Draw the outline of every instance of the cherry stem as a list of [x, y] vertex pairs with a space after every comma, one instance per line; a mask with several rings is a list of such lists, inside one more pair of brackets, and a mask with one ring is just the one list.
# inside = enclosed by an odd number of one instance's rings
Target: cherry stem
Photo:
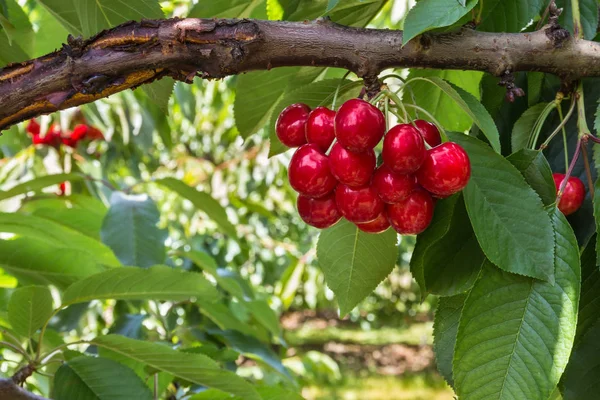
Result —
[[582, 145], [583, 147], [582, 155], [588, 183], [588, 190], [590, 194], [592, 202], [594, 199], [594, 187], [590, 166], [587, 150], [587, 141], [583, 141]]
[[560, 186], [559, 191], [557, 197], [556, 204], [558, 205], [560, 201], [567, 183], [571, 175], [577, 160], [581, 151], [582, 144], [582, 140], [580, 137], [577, 142], [576, 149], [568, 169], [564, 178]]
[[[564, 136], [566, 136], [566, 130], [564, 129], [566, 124], [569, 120], [572, 115], [576, 105], [575, 96], [573, 96], [571, 100], [571, 104], [569, 109], [567, 113], [563, 119], [562, 110], [560, 106], [561, 105], [557, 106], [557, 111], [561, 120], [560, 124], [556, 128], [540, 146], [539, 150], [545, 149], [549, 144], [552, 139], [562, 130]], [[567, 159], [567, 166], [568, 164], [568, 157]], [[567, 157], [567, 155], [564, 156]]]
[[23, 349], [11, 343], [3, 341], [0, 341], [0, 346], [8, 348], [20, 354], [25, 357], [28, 361], [32, 361], [28, 353]]
[[535, 123], [531, 134], [528, 143], [527, 148], [535, 149], [537, 141], [538, 141], [541, 130], [545, 121], [552, 110], [558, 106], [556, 105], [561, 103], [558, 99], [554, 101], [547, 104], [538, 117]]
[[335, 105], [336, 107], [338, 95], [342, 84], [351, 72], [352, 71], [347, 71], [344, 75], [340, 80], [337, 86], [332, 102], [332, 109], [335, 110]]
[[435, 124], [439, 131], [442, 138], [443, 142], [447, 142], [448, 140], [445, 130], [443, 127], [440, 123], [433, 115], [423, 108], [416, 105], [410, 104], [405, 104], [406, 107], [412, 108], [421, 112], [422, 112]]

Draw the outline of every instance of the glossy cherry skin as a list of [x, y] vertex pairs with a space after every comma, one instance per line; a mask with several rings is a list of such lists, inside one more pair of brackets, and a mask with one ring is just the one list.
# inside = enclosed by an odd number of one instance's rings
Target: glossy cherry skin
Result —
[[30, 119], [26, 127], [27, 132], [33, 136], [40, 135], [41, 129], [40, 124], [34, 119]]
[[469, 180], [471, 172], [471, 168], [469, 158], [466, 152], [460, 145], [451, 142], [447, 142], [428, 150], [426, 158], [422, 166], [416, 174], [418, 183], [433, 195], [443, 198], [451, 195], [463, 189], [467, 184]]
[[374, 189], [370, 186], [354, 189], [340, 183], [336, 189], [335, 195], [338, 208], [342, 215], [351, 222], [358, 223], [364, 223], [372, 221], [377, 218], [380, 213], [384, 211], [384, 204], [379, 197]]
[[[585, 187], [582, 181], [578, 177], [570, 176], [564, 189], [563, 194], [558, 205], [559, 210], [565, 215], [570, 215], [580, 208], [585, 198]], [[553, 177], [556, 188], [557, 194], [563, 181], [566, 176], [565, 174], [557, 173], [553, 173]]]
[[386, 212], [391, 225], [399, 234], [418, 234], [424, 231], [430, 224], [433, 216], [434, 208], [434, 202], [430, 194], [422, 188], [418, 188], [411, 193], [407, 198], [397, 203], [386, 205]]
[[439, 131], [435, 124], [428, 121], [422, 120], [415, 120], [414, 123], [420, 133], [427, 144], [431, 147], [437, 146], [441, 144], [441, 136]]
[[306, 143], [305, 126], [310, 112], [310, 107], [305, 104], [300, 103], [296, 103], [285, 108], [280, 114], [276, 123], [276, 133], [280, 141], [285, 145], [289, 147], [297, 147]]
[[384, 115], [378, 108], [365, 101], [358, 99], [351, 99], [342, 104], [335, 117], [335, 135], [339, 143], [346, 149], [355, 152], [363, 152], [373, 149], [379, 142], [383, 136], [386, 128]]
[[397, 173], [406, 174], [414, 173], [420, 168], [425, 158], [426, 152], [423, 138], [417, 129], [411, 125], [407, 124], [401, 124], [395, 126], [388, 131], [384, 140], [382, 155], [384, 163], [393, 171]]
[[72, 132], [71, 133], [70, 138], [76, 141], [79, 141], [87, 137], [90, 127], [87, 125], [83, 124], [79, 124], [74, 127]]
[[300, 216], [305, 223], [314, 227], [321, 229], [327, 228], [338, 222], [341, 218], [341, 214], [338, 209], [335, 199], [335, 195], [333, 192], [320, 199], [309, 198], [305, 196], [299, 195], [297, 199], [297, 208]]
[[327, 151], [335, 138], [334, 121], [336, 114], [336, 112], [325, 107], [318, 107], [310, 112], [306, 125], [306, 138], [308, 142], [318, 145], [321, 150]]
[[375, 220], [365, 223], [357, 223], [356, 226], [363, 232], [376, 234], [377, 233], [381, 233], [387, 230], [390, 226], [390, 224], [385, 210], [377, 216]]
[[387, 166], [383, 164], [373, 173], [372, 183], [380, 198], [386, 203], [396, 203], [406, 198], [417, 186], [415, 176], [411, 174], [398, 174], [394, 172]]
[[362, 153], [354, 153], [343, 148], [337, 141], [333, 146], [329, 155], [330, 167], [333, 174], [339, 182], [350, 187], [357, 188], [367, 185], [370, 181], [376, 165], [376, 157], [373, 150], [368, 150]]
[[302, 195], [313, 198], [322, 197], [333, 191], [337, 183], [337, 181], [331, 172], [328, 157], [314, 144], [306, 144], [297, 149], [292, 157], [289, 165], [288, 174], [289, 181], [291, 185], [296, 191]]

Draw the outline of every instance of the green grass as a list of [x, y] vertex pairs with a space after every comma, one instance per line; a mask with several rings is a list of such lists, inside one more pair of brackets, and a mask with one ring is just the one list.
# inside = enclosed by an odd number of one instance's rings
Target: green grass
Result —
[[346, 376], [343, 384], [334, 386], [321, 386], [313, 385], [303, 389], [303, 397], [307, 400], [453, 400], [453, 393], [440, 376], [434, 373], [423, 373], [415, 375], [407, 375], [399, 377], [389, 376], [379, 376], [371, 375], [366, 377]]
[[413, 345], [432, 344], [432, 323], [427, 323], [417, 323], [401, 328], [383, 328], [367, 331], [356, 328], [350, 328], [328, 327], [324, 329], [320, 329], [304, 326], [297, 330], [285, 332], [285, 338], [290, 346], [299, 346], [309, 344], [321, 344], [333, 341], [335, 342], [361, 344], [364, 345], [381, 345], [398, 343], [402, 344]]

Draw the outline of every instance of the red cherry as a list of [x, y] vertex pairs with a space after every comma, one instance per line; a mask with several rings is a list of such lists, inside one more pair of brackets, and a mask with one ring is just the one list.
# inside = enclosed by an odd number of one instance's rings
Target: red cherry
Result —
[[60, 196], [64, 196], [66, 194], [67, 186], [67, 182], [61, 182], [59, 186], [59, 190], [58, 195]]
[[370, 186], [356, 189], [340, 184], [336, 189], [335, 195], [338, 208], [343, 216], [350, 221], [356, 223], [363, 223], [370, 222], [377, 218], [380, 213], [384, 211], [384, 204], [378, 196], [375, 190]]
[[376, 219], [370, 222], [364, 223], [357, 223], [356, 225], [361, 231], [369, 233], [381, 233], [387, 230], [390, 226], [387, 215], [384, 211], [378, 215]]
[[327, 151], [335, 138], [334, 121], [336, 114], [336, 112], [325, 107], [316, 107], [309, 115], [306, 124], [306, 138], [308, 142], [318, 145], [321, 150]]
[[41, 131], [41, 128], [39, 124], [35, 119], [31, 119], [28, 123], [26, 129], [27, 132], [33, 136], [39, 135]]
[[314, 144], [307, 144], [298, 148], [293, 155], [289, 165], [288, 175], [290, 184], [296, 191], [305, 196], [315, 198], [322, 197], [331, 192], [336, 186], [337, 182], [330, 170], [328, 157]]
[[39, 144], [57, 147], [61, 144], [61, 131], [59, 126], [55, 124], [52, 124], [49, 129], [43, 137], [41, 134], [37, 135], [33, 135], [32, 140], [33, 144]]
[[329, 157], [331, 171], [339, 182], [350, 187], [359, 187], [367, 185], [371, 179], [376, 165], [376, 156], [372, 149], [362, 153], [354, 153], [343, 148], [337, 141], [332, 148]]
[[372, 182], [374, 187], [378, 193], [380, 198], [386, 203], [395, 203], [404, 199], [417, 187], [416, 182], [416, 178], [411, 174], [399, 174], [395, 173], [387, 166], [383, 164], [374, 173]]
[[450, 142], [446, 142], [427, 151], [427, 156], [422, 166], [416, 174], [418, 182], [421, 186], [434, 195], [440, 197], [447, 197], [463, 189], [469, 181], [471, 170], [469, 158], [466, 152], [460, 145]]
[[[582, 181], [578, 177], [571, 176], [568, 180], [563, 192], [563, 194], [558, 205], [559, 210], [565, 215], [569, 215], [580, 209], [585, 197], [585, 187]], [[557, 173], [553, 173], [554, 182], [556, 187], [557, 194], [560, 187], [566, 176], [565, 174]]]
[[438, 146], [441, 142], [441, 136], [439, 131], [435, 124], [428, 121], [422, 120], [415, 120], [414, 123], [420, 133], [427, 144], [432, 147]]
[[351, 99], [342, 104], [335, 117], [335, 135], [339, 143], [348, 150], [356, 152], [363, 152], [372, 149], [379, 143], [385, 132], [385, 119], [383, 113], [377, 108], [369, 103], [359, 99]]
[[88, 126], [88, 131], [86, 137], [91, 140], [103, 140], [105, 139], [103, 133], [97, 128], [90, 126]]
[[389, 130], [384, 140], [382, 155], [384, 163], [393, 171], [397, 173], [408, 174], [417, 171], [425, 158], [426, 151], [423, 138], [417, 129], [411, 125], [407, 124], [400, 124]]
[[76, 148], [77, 147], [77, 143], [78, 141], [73, 139], [72, 137], [63, 137], [62, 136], [61, 141], [64, 145], [72, 148]]
[[74, 127], [72, 132], [70, 136], [70, 138], [74, 140], [74, 141], [78, 141], [83, 139], [87, 136], [90, 127], [84, 124], [79, 124]]
[[425, 190], [418, 188], [411, 193], [407, 198], [397, 203], [387, 205], [386, 210], [390, 224], [399, 234], [418, 234], [424, 231], [429, 225], [433, 216], [434, 206], [434, 202], [430, 194]]
[[305, 125], [311, 108], [305, 104], [300, 103], [296, 103], [285, 108], [280, 114], [276, 123], [276, 133], [281, 142], [288, 147], [297, 147], [306, 143]]
[[309, 225], [322, 229], [327, 228], [338, 222], [341, 218], [341, 214], [337, 207], [334, 193], [330, 193], [330, 194], [322, 198], [317, 199], [311, 198], [305, 196], [299, 195], [297, 199], [297, 206], [299, 214], [303, 221]]

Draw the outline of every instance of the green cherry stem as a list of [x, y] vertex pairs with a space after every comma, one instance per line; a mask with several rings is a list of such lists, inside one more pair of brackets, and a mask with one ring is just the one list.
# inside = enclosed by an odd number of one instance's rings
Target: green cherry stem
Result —
[[591, 199], [593, 202], [594, 198], [594, 185], [592, 177], [589, 159], [587, 149], [587, 142], [585, 139], [582, 143], [583, 150], [582, 153], [584, 165], [586, 173], [587, 181], [588, 185], [588, 189], [590, 193]]
[[553, 109], [557, 107], [561, 100], [558, 99], [554, 101], [547, 104], [538, 117], [535, 123], [531, 134], [529, 138], [527, 148], [535, 149], [536, 145], [538, 141], [542, 126], [550, 113]]
[[[575, 108], [576, 102], [574, 95], [571, 100], [571, 104], [568, 111], [564, 118], [563, 117], [561, 106], [557, 106], [557, 111], [561, 120], [560, 124], [556, 128], [540, 146], [539, 150], [545, 149], [549, 144], [552, 139], [562, 130], [564, 135], [566, 135], [565, 125], [569, 120], [572, 115]], [[568, 164], [568, 158], [567, 160], [567, 166]]]
[[559, 189], [557, 197], [556, 204], [558, 205], [562, 196], [567, 183], [571, 175], [582, 148], [582, 140], [580, 137], [577, 142], [575, 152], [572, 159], [568, 169], [566, 172], [565, 177], [562, 182]]
[[342, 84], [351, 72], [352, 71], [347, 71], [340, 80], [337, 86], [332, 102], [332, 109], [335, 110], [335, 105], [336, 107], [338, 95]]

